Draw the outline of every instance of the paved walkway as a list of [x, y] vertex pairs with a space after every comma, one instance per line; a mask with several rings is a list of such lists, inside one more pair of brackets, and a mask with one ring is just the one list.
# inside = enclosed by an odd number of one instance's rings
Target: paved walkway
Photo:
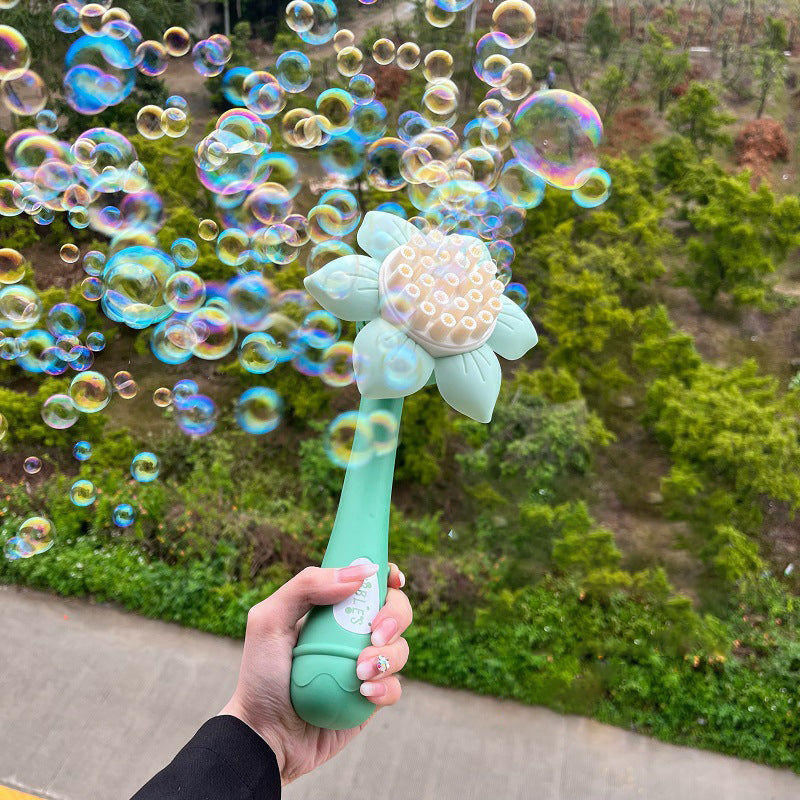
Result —
[[[232, 692], [238, 667], [239, 643], [78, 601], [0, 585], [2, 632], [0, 651], [0, 784], [54, 800], [125, 800], [176, 753], [205, 719], [217, 712]], [[721, 800], [796, 800], [800, 795], [800, 776], [709, 753], [672, 746], [585, 719], [405, 680], [401, 704], [380, 712], [367, 730], [335, 759], [283, 790], [287, 800], [367, 800], [380, 793], [402, 800], [666, 800], [709, 797]]]

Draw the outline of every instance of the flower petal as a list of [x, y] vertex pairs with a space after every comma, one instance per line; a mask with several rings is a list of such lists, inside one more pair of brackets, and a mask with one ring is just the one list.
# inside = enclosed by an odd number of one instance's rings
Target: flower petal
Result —
[[304, 283], [306, 289], [322, 307], [341, 319], [351, 321], [371, 320], [379, 315], [378, 273], [381, 263], [367, 256], [359, 255], [349, 255], [335, 259], [305, 278]]
[[368, 212], [365, 216], [357, 234], [357, 242], [369, 255], [377, 259], [382, 260], [391, 252], [408, 241], [417, 230], [412, 224], [393, 214], [374, 210]]
[[354, 342], [354, 366], [358, 387], [362, 397], [375, 399], [404, 397], [417, 391], [425, 385], [434, 368], [434, 359], [425, 349], [411, 339], [401, 330], [379, 317], [368, 323], [357, 335]]
[[512, 300], [504, 295], [502, 299], [502, 308], [498, 316], [496, 325], [487, 343], [494, 351], [505, 359], [514, 360], [520, 358], [538, 342], [538, 336], [532, 323], [523, 310]]
[[440, 392], [445, 401], [458, 411], [479, 422], [490, 422], [499, 392], [502, 378], [500, 365], [496, 355], [487, 343], [479, 348], [462, 354], [438, 358], [435, 362], [435, 375]]

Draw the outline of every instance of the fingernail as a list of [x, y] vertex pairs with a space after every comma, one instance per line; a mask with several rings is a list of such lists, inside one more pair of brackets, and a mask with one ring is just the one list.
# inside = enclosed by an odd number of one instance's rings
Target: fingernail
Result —
[[369, 563], [337, 569], [335, 574], [337, 582], [350, 582], [358, 579], [363, 580], [377, 573], [379, 569], [379, 565], [373, 563]]
[[399, 571], [400, 587], [402, 588], [405, 586], [406, 580], [404, 573], [401, 571]]
[[394, 636], [398, 629], [396, 620], [389, 618], [382, 621], [377, 628], [372, 633], [372, 645], [379, 647], [385, 645]]
[[378, 682], [363, 682], [360, 687], [360, 693], [366, 697], [380, 697], [385, 695], [387, 690], [385, 684]]
[[375, 658], [366, 660], [357, 664], [357, 677], [363, 681], [373, 677], [380, 673], [384, 673], [388, 671], [390, 667], [390, 662], [385, 656], [380, 655]]

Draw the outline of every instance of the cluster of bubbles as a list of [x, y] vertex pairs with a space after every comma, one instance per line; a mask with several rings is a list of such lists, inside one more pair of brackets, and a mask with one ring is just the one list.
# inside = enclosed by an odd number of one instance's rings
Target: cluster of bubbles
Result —
[[[469, 65], [483, 88], [467, 114], [454, 56], [444, 48], [423, 52], [416, 42], [378, 38], [369, 49], [360, 46], [351, 30], [340, 27], [334, 0], [291, 0], [285, 8], [286, 23], [298, 38], [297, 49], [283, 50], [268, 69], [235, 65], [231, 41], [219, 33], [196, 41], [184, 27], [171, 26], [159, 40], [146, 40], [127, 10], [110, 4], [69, 0], [53, 6], [52, 26], [69, 39], [63, 71], [62, 98], [90, 125], [77, 136], [65, 138], [36, 64], [23, 34], [0, 23], [0, 101], [12, 114], [34, 121], [10, 133], [3, 150], [9, 177], [0, 179], [0, 216], [30, 217], [35, 225], [49, 226], [60, 213], [75, 230], [87, 228], [108, 240], [107, 247], [85, 251], [66, 241], [59, 251], [65, 269], [81, 269], [82, 306], [67, 300], [50, 305], [30, 284], [31, 266], [17, 249], [0, 247], [0, 358], [27, 374], [68, 378], [64, 389], [43, 400], [40, 417], [52, 430], [70, 429], [82, 416], [103, 412], [115, 396], [128, 401], [138, 396], [138, 383], [129, 372], [104, 370], [94, 363], [106, 346], [105, 335], [87, 323], [86, 303], [95, 304], [108, 320], [146, 334], [152, 356], [168, 366], [229, 359], [262, 384], [245, 390], [232, 404], [233, 420], [252, 435], [270, 434], [282, 423], [285, 401], [269, 384], [271, 372], [286, 366], [337, 389], [354, 383], [353, 343], [344, 338], [341, 322], [300, 289], [283, 289], [275, 274], [297, 262], [310, 274], [355, 251], [352, 243], [363, 215], [361, 194], [365, 186], [386, 194], [378, 209], [408, 220], [423, 236], [447, 234], [475, 237], [496, 265], [497, 291], [525, 309], [529, 292], [511, 273], [516, 250], [510, 240], [523, 228], [528, 211], [541, 203], [548, 188], [570, 192], [577, 206], [593, 209], [610, 197], [611, 179], [597, 164], [603, 124], [591, 103], [570, 92], [537, 87], [526, 48], [536, 33], [536, 11], [526, 0], [502, 0], [493, 7], [490, 30], [476, 42]], [[211, 203], [195, 234], [164, 243], [165, 207], [126, 133], [91, 125], [95, 115], [130, 98], [138, 74], [156, 78], [185, 56], [200, 77], [215, 78], [230, 107], [193, 146], [194, 170]], [[364, 419], [352, 410], [335, 417], [323, 436], [330, 461], [341, 467], [363, 465], [396, 446], [399, 421], [382, 410]], [[151, 401], [188, 436], [205, 436], [214, 430], [221, 415], [213, 396], [188, 377], [154, 390]], [[129, 128], [148, 140], [188, 137], [192, 120], [187, 99], [174, 94], [161, 105], [141, 106]], [[48, 520], [35, 516], [5, 545], [8, 558], [24, 558], [51, 547], [55, 530]], [[414, 106], [390, 115], [383, 80], [389, 69], [422, 73]], [[423, 0], [424, 18], [433, 28], [444, 29], [478, 0]], [[161, 472], [158, 455], [144, 450], [131, 459], [129, 475], [140, 484], [155, 481]], [[300, 163], [313, 153], [327, 181], [309, 205]], [[90, 479], [80, 476], [68, 491], [75, 506], [92, 507], [99, 491]], [[313, 46], [332, 45], [336, 73], [321, 77], [315, 69]], [[136, 521], [134, 506], [122, 502], [113, 509], [112, 522], [123, 529]], [[213, 281], [204, 276], [209, 251], [234, 277]], [[75, 460], [89, 461], [93, 445], [83, 440], [73, 444]], [[29, 454], [22, 464], [27, 476], [42, 470], [41, 457]], [[10, 425], [0, 412], [0, 441]]]

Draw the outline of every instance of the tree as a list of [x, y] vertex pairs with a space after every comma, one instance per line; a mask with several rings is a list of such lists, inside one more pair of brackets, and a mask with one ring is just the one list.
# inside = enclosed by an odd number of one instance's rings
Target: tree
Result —
[[676, 52], [675, 46], [669, 38], [660, 34], [651, 25], [649, 31], [650, 36], [649, 41], [643, 46], [643, 57], [647, 68], [649, 83], [656, 96], [659, 113], [663, 111], [668, 100], [670, 90], [677, 84], [682, 81], [689, 69], [689, 61], [688, 54], [684, 52]]
[[718, 175], [709, 180], [707, 203], [688, 211], [687, 216], [696, 233], [689, 239], [687, 247], [693, 271], [681, 273], [681, 282], [689, 287], [700, 303], [707, 307], [711, 306], [721, 291], [730, 292], [735, 303], [758, 305], [763, 303], [766, 292], [764, 278], [778, 267], [800, 241], [800, 200], [793, 195], [778, 199], [764, 183], [755, 191], [750, 186], [748, 172], [737, 175]]
[[756, 117], [760, 119], [764, 112], [769, 96], [773, 89], [778, 78], [782, 77], [785, 71], [786, 58], [784, 54], [787, 44], [787, 33], [784, 21], [768, 17], [765, 24], [764, 39], [757, 51], [755, 65], [755, 73], [759, 88], [759, 102]]
[[604, 4], [595, 9], [587, 21], [584, 30], [586, 49], [590, 52], [597, 52], [601, 61], [605, 63], [620, 42], [620, 33], [611, 16], [609, 10]]
[[722, 130], [727, 125], [732, 123], [735, 119], [732, 115], [716, 110], [719, 105], [719, 97], [709, 86], [692, 81], [683, 97], [679, 98], [666, 115], [668, 120], [677, 132], [686, 136], [701, 153], [709, 152], [715, 145], [731, 144], [731, 137]]

